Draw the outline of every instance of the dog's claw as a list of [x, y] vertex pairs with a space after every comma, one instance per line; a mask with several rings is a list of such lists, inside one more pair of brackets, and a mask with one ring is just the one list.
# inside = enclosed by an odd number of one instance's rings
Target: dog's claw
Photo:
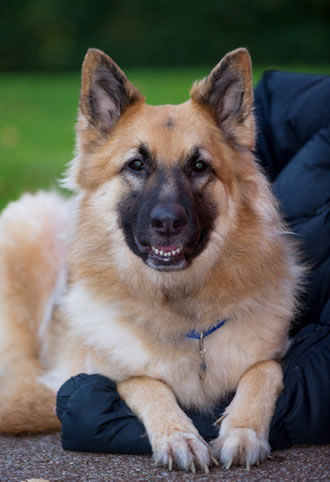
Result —
[[215, 423], [216, 426], [220, 426], [222, 422], [226, 417], [227, 415], [227, 413], [224, 414], [217, 419]]
[[260, 460], [257, 460], [256, 463], [257, 466], [260, 465], [261, 461], [260, 463]]
[[209, 469], [206, 463], [205, 465], [204, 463], [203, 468], [205, 473], [208, 474], [209, 473]]
[[251, 462], [247, 461], [246, 466], [246, 470], [249, 471], [250, 471], [251, 465], [250, 467], [250, 463]]
[[218, 461], [215, 457], [212, 456], [211, 459], [214, 465], [219, 466], [220, 465]]
[[196, 469], [194, 463], [192, 463], [190, 467], [190, 469], [192, 473], [196, 473]]
[[230, 460], [225, 467], [226, 470], [229, 470], [231, 468], [232, 464], [232, 460]]
[[171, 472], [173, 468], [173, 460], [172, 456], [169, 456], [168, 465], [168, 470]]
[[268, 459], [272, 460], [273, 458], [273, 456], [269, 455], [268, 454], [267, 459]]

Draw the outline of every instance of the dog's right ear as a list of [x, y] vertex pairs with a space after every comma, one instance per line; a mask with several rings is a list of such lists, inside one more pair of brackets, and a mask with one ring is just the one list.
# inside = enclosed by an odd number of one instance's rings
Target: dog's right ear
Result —
[[110, 131], [125, 109], [142, 97], [138, 91], [127, 78], [123, 72], [113, 60], [103, 52], [97, 49], [89, 49], [83, 61], [80, 101], [80, 111], [87, 121], [90, 127], [93, 127], [105, 134]]
[[79, 114], [76, 129], [76, 149], [75, 156], [62, 182], [63, 187], [73, 190], [83, 187], [85, 188], [93, 184], [93, 177], [91, 171], [93, 164], [89, 156], [101, 142], [102, 144], [128, 106], [144, 99], [136, 88], [135, 88], [115, 62], [103, 52], [97, 49], [89, 49], [83, 62]]

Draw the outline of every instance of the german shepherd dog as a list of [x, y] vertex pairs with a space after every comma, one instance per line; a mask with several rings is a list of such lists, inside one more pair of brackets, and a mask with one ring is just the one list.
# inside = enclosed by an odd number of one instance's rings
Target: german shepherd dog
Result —
[[[116, 381], [119, 393], [144, 424], [156, 463], [185, 470], [205, 469], [218, 460], [228, 469], [233, 464], [256, 465], [269, 454], [268, 432], [276, 400], [282, 389], [282, 372], [279, 361], [288, 347], [288, 330], [296, 305], [297, 287], [301, 272], [294, 248], [289, 240], [267, 181], [254, 159], [255, 128], [250, 56], [242, 47], [227, 54], [208, 76], [192, 87], [190, 100], [180, 105], [150, 106], [112, 59], [99, 50], [89, 49], [83, 64], [76, 155], [64, 181], [76, 194], [68, 201], [53, 193], [28, 194], [5, 209], [0, 220], [0, 284], [1, 368], [0, 431], [12, 433], [58, 429], [59, 423], [54, 414], [55, 393], [66, 379], [81, 372], [102, 374]], [[202, 438], [181, 407], [207, 411], [231, 390], [237, 392], [222, 417], [218, 436], [210, 447]]]

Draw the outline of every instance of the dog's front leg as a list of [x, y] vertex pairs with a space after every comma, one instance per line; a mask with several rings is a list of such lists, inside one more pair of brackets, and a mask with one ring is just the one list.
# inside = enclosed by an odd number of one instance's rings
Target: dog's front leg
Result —
[[211, 457], [209, 446], [201, 437], [191, 421], [177, 404], [174, 394], [168, 386], [161, 381], [148, 377], [134, 377], [122, 382], [118, 383], [118, 390], [121, 396], [132, 410], [144, 424], [153, 450], [153, 457], [155, 462], [160, 465], [168, 465], [170, 471], [174, 463], [177, 468], [194, 472], [196, 466], [207, 472]]
[[219, 436], [212, 444], [214, 453], [228, 470], [232, 464], [239, 464], [246, 465], [247, 469], [252, 465], [260, 463], [271, 452], [268, 440], [269, 427], [277, 398], [283, 387], [282, 382], [282, 370], [280, 364], [273, 360], [256, 363], [248, 369], [241, 378], [234, 398], [221, 418], [221, 426]]

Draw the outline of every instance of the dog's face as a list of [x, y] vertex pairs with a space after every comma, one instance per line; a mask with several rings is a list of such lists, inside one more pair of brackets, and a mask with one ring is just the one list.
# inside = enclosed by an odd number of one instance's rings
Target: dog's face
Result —
[[126, 241], [131, 250], [150, 267], [159, 270], [177, 270], [185, 268], [204, 248], [218, 212], [217, 203], [215, 203], [217, 178], [212, 163], [212, 153], [208, 145], [211, 141], [199, 131], [206, 131], [209, 120], [205, 119], [188, 104], [176, 107], [171, 106], [153, 107], [142, 104], [132, 118], [127, 122], [123, 122], [118, 134], [122, 147], [126, 141], [125, 152], [118, 166], [118, 174], [123, 194], [117, 206], [119, 223], [125, 234]]
[[89, 50], [83, 67], [78, 134], [78, 161], [74, 168], [75, 184], [86, 192], [89, 199], [108, 196], [108, 202], [97, 203], [104, 221], [103, 243], [109, 232], [107, 228], [107, 209], [115, 213], [117, 229], [123, 232], [126, 243], [130, 250], [151, 268], [161, 271], [175, 271], [185, 269], [206, 247], [217, 222], [225, 219], [228, 209], [228, 197], [235, 188], [240, 166], [233, 164], [233, 158], [242, 157], [254, 147], [254, 125], [252, 111], [251, 66], [247, 50], [240, 49], [227, 55], [215, 68], [208, 77], [193, 87], [190, 101], [177, 106], [149, 106], [115, 63], [103, 53], [97, 50]]

